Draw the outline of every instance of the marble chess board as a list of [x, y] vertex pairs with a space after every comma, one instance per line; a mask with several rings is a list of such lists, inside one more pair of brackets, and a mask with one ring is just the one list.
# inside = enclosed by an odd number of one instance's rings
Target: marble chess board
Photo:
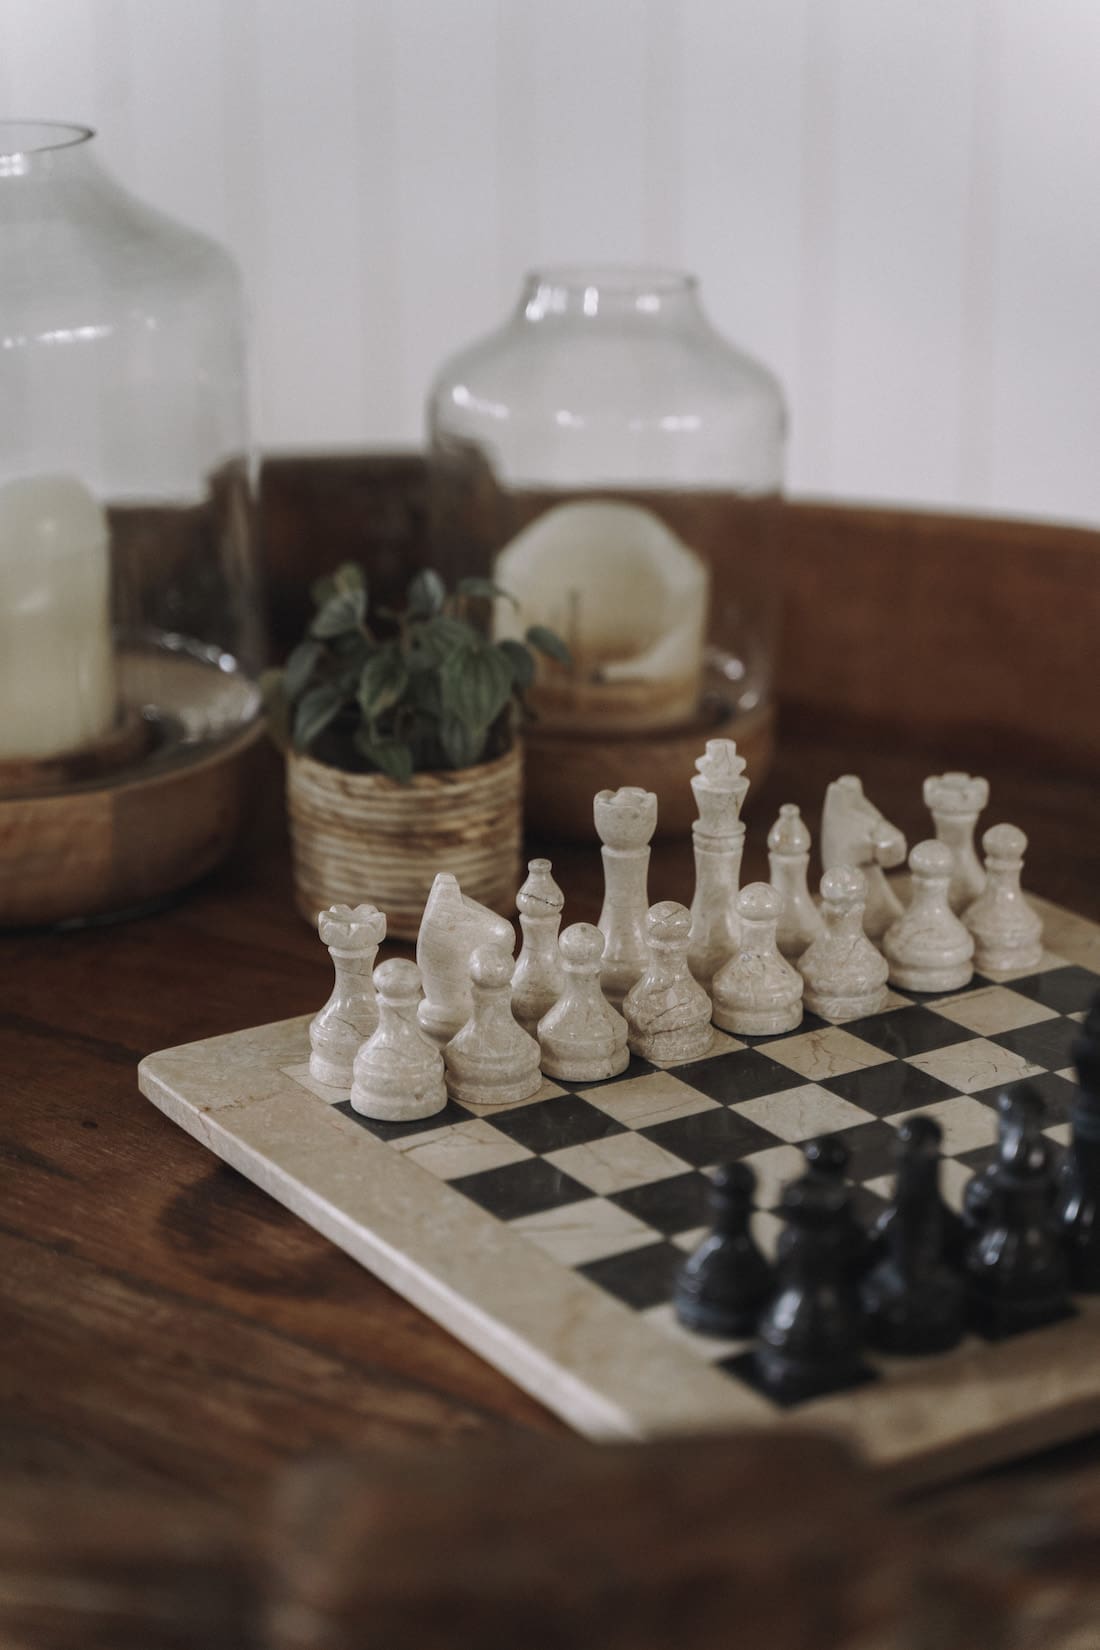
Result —
[[140, 1088], [162, 1111], [584, 1433], [596, 1437], [648, 1437], [682, 1431], [809, 1425], [843, 1433], [900, 1482], [932, 1481], [1088, 1431], [1100, 1421], [1100, 1300], [1077, 1300], [1070, 1319], [997, 1344], [971, 1337], [949, 1354], [908, 1360], [868, 1355], [860, 1383], [785, 1410], [756, 1388], [748, 1346], [694, 1335], [678, 1327], [668, 1298], [676, 1270], [702, 1234], [707, 1169], [722, 1160], [745, 1159], [758, 1175], [757, 1236], [773, 1250], [779, 1187], [802, 1171], [800, 1141], [837, 1132], [849, 1148], [857, 1212], [871, 1218], [890, 1197], [892, 1128], [915, 1110], [931, 1114], [944, 1128], [943, 1188], [956, 1207], [969, 1175], [992, 1159], [998, 1093], [1025, 1078], [1036, 1084], [1049, 1109], [1048, 1134], [1062, 1143], [1075, 1084], [1068, 1048], [1100, 983], [1100, 928], [1038, 900], [1050, 948], [1037, 971], [995, 982], [978, 976], [964, 992], [921, 997], [892, 990], [884, 1013], [836, 1027], [808, 1015], [794, 1032], [749, 1041], [718, 1032], [709, 1057], [664, 1070], [634, 1059], [623, 1076], [593, 1086], [546, 1082], [532, 1099], [505, 1109], [456, 1104], [418, 1123], [386, 1123], [357, 1115], [343, 1095], [310, 1079], [308, 1016], [153, 1054], [140, 1067]]

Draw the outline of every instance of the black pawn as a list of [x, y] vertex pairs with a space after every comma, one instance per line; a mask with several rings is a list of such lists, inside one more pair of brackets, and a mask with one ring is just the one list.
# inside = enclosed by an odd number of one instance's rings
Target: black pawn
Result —
[[1056, 1215], [1063, 1234], [1073, 1288], [1084, 1293], [1100, 1293], [1100, 997], [1097, 997], [1073, 1046], [1072, 1055], [1080, 1086], [1071, 1108], [1071, 1147], [1059, 1178], [1056, 1195]]
[[939, 1168], [942, 1131], [934, 1119], [918, 1116], [908, 1120], [897, 1131], [898, 1170], [894, 1202], [877, 1228], [884, 1252], [863, 1283], [861, 1296], [869, 1342], [886, 1353], [923, 1354], [947, 1351], [962, 1339], [965, 1316], [965, 1293], [961, 1278], [947, 1264], [949, 1218], [961, 1231], [961, 1223], [943, 1203], [939, 1190]]
[[937, 1211], [941, 1246], [937, 1257], [956, 1270], [963, 1264], [967, 1242], [967, 1232], [962, 1219], [943, 1199], [939, 1184], [942, 1129], [933, 1118], [918, 1113], [897, 1127], [894, 1147], [897, 1163], [897, 1178], [894, 1202], [882, 1213], [872, 1228], [870, 1239], [874, 1263], [878, 1264], [888, 1254], [888, 1239], [904, 1189], [905, 1200], [927, 1198]]
[[966, 1278], [970, 1315], [976, 1328], [995, 1339], [1057, 1321], [1068, 1312], [1068, 1267], [1059, 1234], [1051, 1217], [1052, 1194], [1049, 1143], [1040, 1135], [1036, 1140], [1008, 1127], [1002, 1135], [984, 1227], [973, 1238], [966, 1258]]
[[[1017, 1091], [1000, 1093], [996, 1103], [999, 1116], [999, 1152], [1016, 1139], [1020, 1140], [1019, 1152], [1049, 1159], [1049, 1146], [1041, 1133], [1047, 1116], [1045, 1104], [1033, 1084], [1024, 1084]], [[963, 1201], [963, 1219], [972, 1232], [981, 1232], [988, 1217], [998, 1172], [998, 1160], [972, 1176], [966, 1188]], [[1017, 1153], [1017, 1147], [1011, 1146], [1013, 1153]]]
[[846, 1243], [851, 1210], [847, 1188], [819, 1175], [807, 1174], [785, 1188], [778, 1209], [787, 1227], [776, 1290], [760, 1319], [754, 1353], [756, 1372], [763, 1388], [782, 1403], [792, 1403], [841, 1388], [861, 1378], [862, 1326], [858, 1298], [846, 1269]]
[[[844, 1143], [832, 1135], [822, 1135], [805, 1141], [802, 1146], [807, 1175], [817, 1178], [843, 1191], [847, 1190], [850, 1152]], [[845, 1270], [850, 1278], [858, 1279], [870, 1264], [871, 1252], [868, 1235], [856, 1216], [849, 1194], [846, 1200], [847, 1210], [844, 1220], [843, 1247]], [[785, 1228], [779, 1239], [778, 1258], [782, 1259], [785, 1245], [791, 1240], [791, 1232]]]
[[674, 1308], [681, 1324], [696, 1332], [733, 1339], [751, 1334], [762, 1306], [770, 1294], [774, 1272], [751, 1235], [750, 1222], [754, 1206], [755, 1176], [748, 1164], [737, 1162], [717, 1167], [712, 1177], [708, 1203], [713, 1226], [680, 1269], [674, 1287]]

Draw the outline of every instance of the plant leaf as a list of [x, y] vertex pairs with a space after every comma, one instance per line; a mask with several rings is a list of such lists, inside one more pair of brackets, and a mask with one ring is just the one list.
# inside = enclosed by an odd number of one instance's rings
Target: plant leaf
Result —
[[452, 653], [440, 668], [440, 684], [445, 712], [456, 717], [470, 730], [486, 730], [510, 698], [513, 687], [512, 667], [506, 656], [495, 646], [482, 642], [476, 647]]
[[393, 706], [402, 698], [409, 684], [409, 672], [397, 644], [389, 644], [377, 650], [367, 659], [359, 679], [358, 700], [364, 716], [370, 720]]
[[333, 577], [334, 588], [339, 593], [351, 593], [362, 590], [365, 596], [367, 587], [365, 570], [360, 564], [352, 562], [345, 562], [338, 567]]
[[412, 646], [409, 657], [410, 670], [438, 667], [446, 658], [459, 649], [475, 647], [482, 641], [480, 633], [463, 620], [442, 614], [414, 625], [411, 635]]
[[502, 598], [509, 602], [518, 610], [519, 604], [514, 595], [491, 579], [480, 577], [468, 577], [460, 580], [456, 587], [457, 595], [488, 599]]
[[310, 627], [310, 636], [317, 639], [330, 639], [358, 629], [362, 624], [366, 610], [366, 589], [360, 588], [333, 593], [320, 609], [314, 618]]
[[442, 579], [434, 569], [426, 568], [417, 573], [409, 584], [407, 592], [407, 609], [411, 618], [426, 618], [434, 616], [441, 611], [446, 594], [446, 588]]
[[372, 740], [366, 729], [361, 728], [356, 737], [356, 745], [362, 755], [382, 772], [402, 784], [408, 783], [413, 774], [413, 755], [408, 745], [398, 741]]
[[440, 726], [440, 742], [447, 757], [454, 768], [463, 768], [475, 765], [483, 754], [487, 736], [487, 729], [471, 729], [455, 715], [445, 715]]
[[526, 640], [534, 648], [564, 665], [568, 666], [572, 664], [572, 657], [568, 648], [562, 639], [551, 628], [541, 625], [533, 625], [526, 631]]
[[293, 742], [296, 749], [306, 752], [316, 739], [333, 720], [344, 704], [344, 695], [339, 685], [333, 682], [326, 682], [308, 690], [299, 701], [295, 709], [293, 725]]
[[324, 650], [320, 642], [307, 639], [298, 644], [288, 656], [282, 678], [283, 691], [287, 700], [293, 703], [300, 697], [307, 687], [313, 671]]
[[535, 672], [535, 662], [528, 648], [522, 643], [512, 639], [505, 639], [495, 644], [497, 649], [505, 656], [510, 667], [515, 688], [521, 695], [527, 691], [533, 681]]

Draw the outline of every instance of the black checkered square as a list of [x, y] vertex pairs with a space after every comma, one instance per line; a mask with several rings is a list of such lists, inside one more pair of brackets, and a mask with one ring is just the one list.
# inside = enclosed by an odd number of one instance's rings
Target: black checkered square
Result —
[[533, 1157], [508, 1165], [451, 1180], [449, 1184], [488, 1212], [505, 1221], [540, 1212], [591, 1197], [590, 1190], [542, 1158]]
[[1100, 978], [1090, 970], [1076, 965], [1069, 965], [1010, 982], [1011, 990], [1065, 1015], [1088, 1011], [1100, 991]]
[[724, 1056], [677, 1066], [673, 1074], [681, 1081], [725, 1105], [755, 1099], [784, 1089], [803, 1085], [807, 1080], [796, 1072], [772, 1059], [760, 1048], [747, 1048]]
[[596, 1139], [624, 1132], [623, 1125], [573, 1092], [533, 1103], [493, 1113], [491, 1119], [494, 1126], [513, 1140], [532, 1151], [543, 1155], [563, 1147], [585, 1144]]
[[[948, 1084], [902, 1059], [890, 1061], [822, 1080], [820, 1086], [879, 1118], [893, 1116], [950, 1098], [955, 1092]], [[954, 1041], [958, 1042], [958, 1030], [956, 1026]]]
[[743, 1157], [776, 1143], [776, 1136], [750, 1120], [724, 1107], [714, 1107], [688, 1116], [669, 1120], [637, 1131], [690, 1165], [700, 1168]]
[[934, 1050], [958, 1042], [960, 1035], [959, 1026], [933, 1010], [919, 1004], [910, 1005], [845, 1023], [843, 1029], [878, 1049], [902, 1059]]
[[1032, 1077], [978, 1092], [974, 1097], [996, 1110], [998, 1098], [1002, 1095], [1013, 1096], [1029, 1088], [1036, 1090], [1043, 1100], [1047, 1108], [1046, 1126], [1069, 1122], [1075, 1096], [1079, 1093], [1077, 1084], [1052, 1072], [1041, 1072]]
[[1063, 1016], [1057, 1017], [992, 1035], [989, 1040], [1019, 1055], [1030, 1063], [1044, 1067], [1049, 1071], [1057, 1071], [1070, 1066], [1072, 1045], [1080, 1033], [1081, 1028], [1078, 1022]]
[[648, 1225], [667, 1236], [694, 1230], [706, 1222], [709, 1182], [706, 1174], [696, 1171], [667, 1178], [611, 1194], [610, 1200]]
[[676, 1275], [686, 1258], [685, 1254], [668, 1242], [662, 1241], [586, 1264], [578, 1269], [581, 1274], [621, 1301], [640, 1312], [669, 1300]]

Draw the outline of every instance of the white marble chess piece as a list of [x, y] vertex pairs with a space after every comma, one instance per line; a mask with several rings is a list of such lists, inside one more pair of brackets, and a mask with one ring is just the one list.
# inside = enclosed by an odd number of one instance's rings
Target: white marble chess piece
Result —
[[624, 787], [614, 792], [605, 789], [594, 796], [594, 823], [600, 840], [606, 892], [598, 923], [605, 940], [601, 972], [602, 990], [616, 1008], [646, 967], [645, 920], [648, 908], [647, 883], [651, 841], [657, 822], [657, 798], [654, 793], [635, 787]]
[[355, 1057], [361, 1044], [374, 1032], [378, 1022], [378, 1010], [372, 975], [377, 952], [386, 932], [386, 916], [371, 904], [348, 905], [339, 903], [320, 912], [317, 921], [319, 935], [329, 951], [335, 969], [335, 982], [329, 998], [310, 1024], [310, 1075], [318, 1082], [345, 1090], [350, 1088]]
[[421, 974], [416, 964], [406, 959], [390, 959], [373, 972], [379, 1010], [379, 1025], [356, 1055], [350, 1098], [352, 1109], [368, 1117], [401, 1123], [431, 1116], [444, 1108], [447, 1100], [443, 1058], [437, 1046], [419, 1026], [416, 1013], [422, 997]]
[[779, 895], [782, 903], [777, 930], [777, 944], [781, 954], [790, 959], [797, 959], [823, 931], [823, 919], [808, 889], [808, 872], [811, 842], [810, 833], [794, 803], [781, 804], [778, 816], [768, 835], [769, 882]]
[[736, 906], [745, 833], [740, 813], [750, 782], [744, 775], [745, 763], [732, 739], [708, 739], [705, 753], [695, 761], [696, 772], [690, 782], [699, 815], [692, 827], [695, 878], [688, 959], [692, 974], [704, 989], [709, 991], [715, 972], [735, 953], [739, 939]]
[[903, 990], [922, 992], [944, 992], [964, 989], [973, 975], [974, 938], [950, 909], [948, 891], [955, 861], [949, 846], [934, 839], [916, 844], [909, 856], [912, 885], [910, 905], [884, 935], [883, 948], [889, 964], [889, 981]]
[[512, 979], [512, 1007], [516, 1018], [525, 1031], [533, 1035], [541, 1018], [558, 999], [564, 987], [564, 975], [558, 945], [558, 935], [564, 903], [564, 894], [551, 875], [551, 862], [543, 857], [529, 861], [527, 878], [518, 891], [516, 900], [523, 941]]
[[906, 856], [906, 839], [864, 795], [861, 779], [853, 775], [844, 775], [829, 784], [826, 791], [822, 817], [820, 848], [823, 871], [838, 865], [853, 865], [863, 872], [867, 886], [867, 901], [864, 913], [864, 930], [870, 938], [877, 941], [901, 914], [903, 906], [886, 879], [885, 870], [901, 865]]
[[539, 1043], [518, 1024], [514, 1016], [511, 997], [513, 965], [510, 948], [490, 944], [475, 950], [471, 959], [472, 1014], [462, 1029], [446, 1044], [443, 1053], [448, 1091], [457, 1102], [482, 1106], [511, 1105], [533, 1097], [542, 1084]]
[[982, 841], [987, 876], [984, 889], [964, 913], [963, 921], [975, 940], [975, 965], [981, 973], [997, 974], [1026, 971], [1038, 966], [1042, 956], [1043, 936], [1041, 919], [1023, 894], [1020, 884], [1027, 839], [1023, 832], [1010, 824], [998, 824], [985, 831]]
[[740, 950], [718, 971], [713, 983], [713, 1020], [719, 1028], [740, 1035], [774, 1035], [796, 1028], [802, 1020], [803, 981], [801, 975], [780, 954], [776, 945], [776, 930], [781, 908], [780, 896], [769, 884], [756, 882], [741, 890], [737, 903], [740, 928]]
[[671, 900], [650, 907], [646, 924], [649, 959], [647, 970], [626, 995], [622, 1011], [629, 1029], [629, 1048], [636, 1054], [658, 1065], [703, 1058], [712, 1046], [711, 1002], [707, 993], [693, 977], [687, 962], [692, 918], [688, 908]]
[[825, 873], [821, 882], [823, 930], [801, 957], [798, 966], [805, 982], [804, 1005], [807, 1010], [834, 1023], [857, 1019], [881, 1012], [887, 999], [888, 962], [864, 933], [863, 920], [866, 887], [864, 875], [854, 867], [838, 866]]
[[629, 1062], [627, 1021], [607, 1000], [601, 988], [600, 971], [605, 944], [603, 933], [591, 924], [577, 923], [563, 930], [559, 946], [565, 972], [565, 986], [562, 996], [540, 1021], [538, 1031], [544, 1075], [570, 1082], [596, 1082], [620, 1074]]
[[937, 839], [947, 845], [952, 852], [954, 864], [949, 890], [949, 902], [953, 911], [958, 915], [979, 896], [985, 884], [985, 874], [975, 853], [974, 834], [979, 815], [989, 802], [988, 780], [959, 772], [950, 772], [925, 778], [922, 798], [932, 814]]
[[488, 908], [463, 894], [455, 875], [439, 871], [433, 882], [419, 929], [415, 955], [423, 979], [424, 997], [418, 1016], [422, 1028], [442, 1046], [467, 1022], [471, 1012], [470, 961], [474, 949], [489, 942], [506, 945], [510, 954], [515, 941], [511, 923]]

